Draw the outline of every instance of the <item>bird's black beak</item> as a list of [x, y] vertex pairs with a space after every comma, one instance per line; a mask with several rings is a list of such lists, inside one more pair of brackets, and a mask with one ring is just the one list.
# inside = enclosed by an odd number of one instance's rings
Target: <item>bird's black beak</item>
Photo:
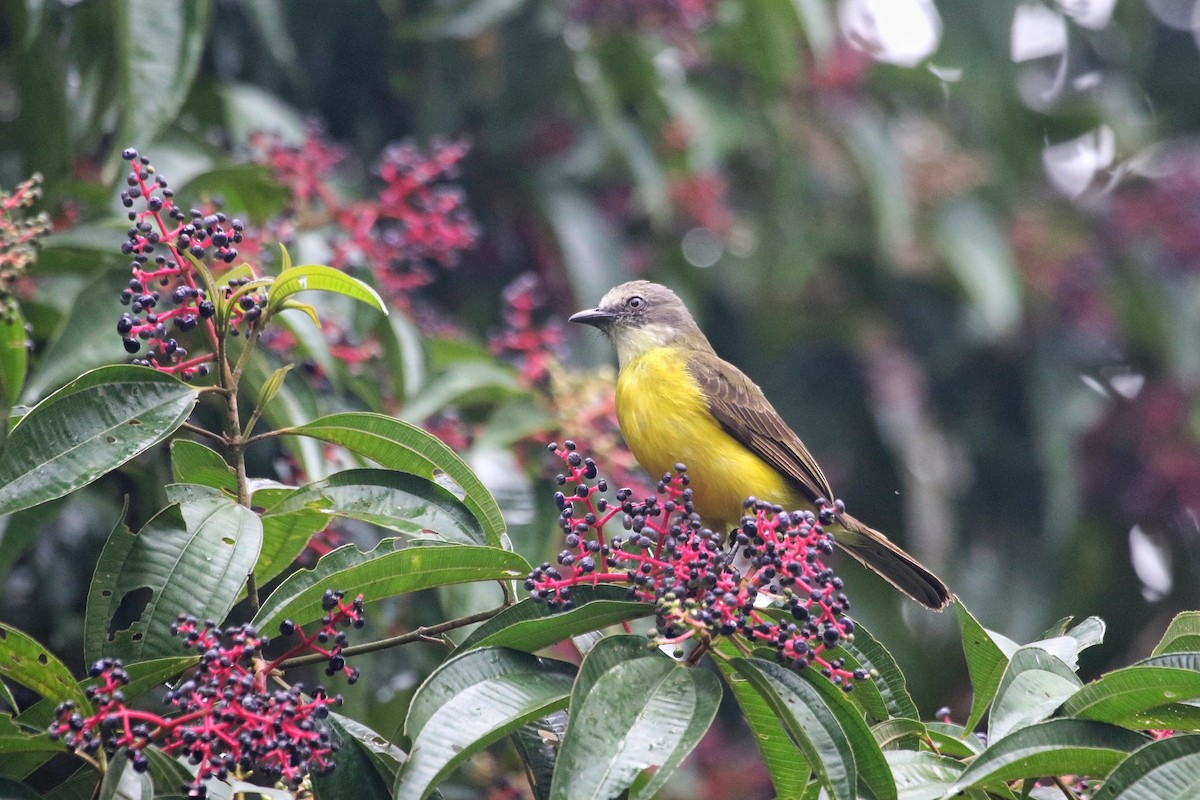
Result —
[[573, 315], [569, 319], [570, 322], [590, 325], [599, 328], [605, 328], [615, 318], [612, 313], [597, 308], [595, 309], [581, 311]]

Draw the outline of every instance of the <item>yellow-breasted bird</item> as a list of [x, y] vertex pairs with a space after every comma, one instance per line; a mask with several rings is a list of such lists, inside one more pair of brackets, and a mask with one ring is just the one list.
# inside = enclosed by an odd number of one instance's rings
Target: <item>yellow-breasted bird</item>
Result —
[[[603, 332], [615, 347], [619, 363], [615, 405], [621, 431], [640, 465], [654, 478], [673, 471], [675, 463], [686, 464], [696, 510], [714, 530], [728, 530], [739, 524], [748, 496], [790, 509], [814, 509], [818, 498], [831, 503], [835, 496], [814, 457], [747, 376], [717, 355], [679, 297], [667, 287], [646, 281], [632, 281], [610, 289], [595, 309], [579, 312], [570, 321], [594, 326]], [[942, 610], [952, 598], [948, 587], [934, 574], [882, 534], [842, 512], [827, 529], [841, 548], [906, 594], [931, 609]]]

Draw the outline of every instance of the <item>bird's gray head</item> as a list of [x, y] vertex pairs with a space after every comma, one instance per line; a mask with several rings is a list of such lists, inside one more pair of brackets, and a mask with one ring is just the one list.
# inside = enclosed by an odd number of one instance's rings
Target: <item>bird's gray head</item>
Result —
[[691, 348], [708, 348], [708, 343], [680, 298], [669, 288], [649, 281], [639, 280], [618, 285], [605, 294], [596, 308], [580, 312], [570, 317], [570, 321], [594, 326], [606, 334], [617, 351], [619, 361], [623, 366], [649, 350], [669, 345], [685, 346]]

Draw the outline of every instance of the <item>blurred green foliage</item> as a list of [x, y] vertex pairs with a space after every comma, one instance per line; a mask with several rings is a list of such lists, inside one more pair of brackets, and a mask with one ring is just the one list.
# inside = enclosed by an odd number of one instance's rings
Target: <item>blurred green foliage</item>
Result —
[[[533, 431], [519, 388], [464, 334], [444, 335], [448, 320], [474, 342], [501, 321], [500, 290], [522, 272], [536, 271], [556, 316], [592, 304], [608, 286], [634, 275], [670, 283], [684, 294], [719, 352], [754, 377], [814, 451], [849, 507], [935, 568], [991, 628], [1025, 641], [1064, 615], [1099, 615], [1109, 622], [1108, 642], [1086, 654], [1084, 673], [1143, 654], [1174, 612], [1200, 603], [1200, 227], [1200, 153], [1195, 144], [1200, 63], [1193, 37], [1137, 1], [1118, 4], [1111, 19], [1070, 17], [1063, 3], [1042, 5], [1041, 27], [1019, 28], [1023, 4], [938, 2], [936, 48], [908, 63], [887, 63], [892, 39], [848, 41], [845, 8], [870, 4], [816, 0], [712, 0], [695, 19], [646, 10], [674, 4], [512, 0], [163, 2], [158, 0], [75, 3], [27, 0], [0, 6], [0, 186], [44, 173], [47, 208], [63, 230], [49, 241], [21, 302], [35, 345], [24, 402], [36, 401], [90, 365], [123, 359], [110, 308], [92, 298], [113, 296], [127, 278], [112, 217], [121, 148], [139, 146], [192, 195], [216, 194], [257, 222], [279, 209], [287, 194], [263, 172], [246, 168], [255, 131], [298, 142], [311, 119], [347, 152], [337, 176], [349, 190], [365, 184], [389, 141], [465, 138], [473, 146], [458, 178], [482, 233], [476, 247], [412, 297], [412, 317], [383, 323], [396, 375], [345, 375], [335, 398], [303, 394], [290, 401], [307, 412], [368, 407], [426, 419], [455, 406], [470, 423], [492, 419]], [[138, 525], [157, 509], [161, 466], [136, 461], [95, 489], [2, 520], [0, 615], [68, 652], [77, 650], [91, 559], [128, 492], [156, 499], [129, 512]], [[920, 706], [968, 706], [954, 623], [909, 609], [876, 580], [850, 573], [857, 612], [874, 630], [911, 631], [888, 637]], [[471, 462], [483, 476], [511, 472], [514, 433], [479, 436]], [[525, 482], [491, 488], [548, 520], [536, 459]], [[602, 364], [608, 352], [585, 332], [570, 331], [568, 363], [582, 370]], [[518, 550], [539, 557], [549, 545], [537, 522], [515, 528]], [[1038, 34], [1047, 42], [1036, 57], [1013, 57]], [[380, 387], [395, 382], [399, 407], [385, 410]], [[378, 320], [348, 316], [358, 334]], [[912, 16], [934, 8], [912, 0]], [[395, 610], [420, 622], [421, 609]]]

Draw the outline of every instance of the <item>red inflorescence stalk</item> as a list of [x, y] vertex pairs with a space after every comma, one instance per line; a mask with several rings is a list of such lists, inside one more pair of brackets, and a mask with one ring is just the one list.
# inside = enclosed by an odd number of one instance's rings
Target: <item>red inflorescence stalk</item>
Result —
[[556, 319], [539, 326], [535, 318], [543, 302], [538, 277], [532, 273], [525, 273], [508, 285], [503, 292], [506, 305], [504, 316], [505, 328], [489, 336], [489, 348], [494, 355], [512, 361], [517, 367], [523, 380], [533, 386], [544, 385], [550, 378], [550, 365], [563, 341], [563, 330]]
[[[158, 174], [147, 158], [128, 148], [122, 155], [131, 165], [121, 197], [131, 223], [122, 252], [131, 257], [132, 278], [119, 299], [131, 310], [120, 317], [117, 326], [127, 352], [138, 355], [145, 348], [146, 355], [133, 361], [189, 380], [206, 374], [218, 348], [216, 329], [213, 320], [215, 305], [198, 282], [193, 258], [203, 261], [210, 258], [222, 268], [232, 264], [240, 256], [237, 247], [243, 240], [244, 224], [220, 212], [192, 209], [186, 213], [175, 203], [174, 194], [166, 179]], [[205, 330], [211, 351], [191, 358], [177, 337], [201, 326]], [[262, 296], [246, 296], [231, 312], [235, 321], [253, 324], [261, 315]], [[243, 285], [250, 279], [240, 279], [229, 286]]]
[[[841, 580], [823, 562], [833, 551], [833, 542], [821, 524], [834, 510], [821, 507], [819, 516], [807, 511], [785, 512], [782, 508], [750, 500], [742, 524], [725, 539], [705, 526], [694, 510], [684, 464], [660, 480], [657, 495], [636, 503], [627, 488], [615, 492], [615, 504], [600, 496], [608, 489], [593, 460], [582, 456], [571, 441], [549, 447], [567, 466], [557, 480], [565, 489], [555, 495], [566, 545], [555, 565], [543, 564], [531, 573], [525, 584], [533, 597], [555, 608], [571, 608], [573, 587], [609, 583], [627, 586], [630, 597], [655, 604], [660, 642], [679, 642], [696, 637], [735, 636], [774, 648], [779, 659], [799, 669], [812, 665], [848, 692], [853, 686], [852, 680], [866, 678], [866, 671], [846, 669], [842, 658], [828, 658], [825, 651], [854, 636], [854, 622], [845, 615], [849, 608]], [[618, 516], [628, 535], [606, 538], [605, 526]]]
[[205, 782], [210, 779], [226, 780], [233, 771], [243, 775], [252, 770], [295, 791], [311, 774], [322, 775], [333, 769], [337, 746], [319, 722], [328, 716], [329, 707], [341, 704], [340, 696], [331, 697], [319, 686], [307, 698], [300, 683], [272, 692], [266, 683], [283, 661], [307, 650], [327, 656], [326, 675], [342, 673], [353, 683], [359, 671], [347, 666], [341, 652], [347, 637], [337, 626], [361, 627], [364, 623], [362, 596], [345, 603], [344, 593], [327, 591], [322, 602], [326, 612], [319, 631], [309, 636], [287, 620], [279, 626], [283, 635], [299, 634], [299, 641], [269, 662], [257, 655], [269, 642], [247, 625], [218, 631], [215, 622], [200, 623], [193, 617], [181, 615], [171, 632], [184, 638], [184, 646], [201, 654], [196, 674], [167, 692], [164, 701], [180, 710], [175, 716], [165, 716], [128, 707], [123, 689], [130, 679], [120, 660], [104, 659], [92, 665], [90, 675], [99, 682], [86, 691], [96, 710], [86, 716], [71, 702], [60, 704], [48, 733], [71, 749], [92, 755], [102, 748], [110, 758], [123, 747], [135, 770], [144, 771], [150, 767], [144, 748], [154, 744], [167, 754], [185, 756], [196, 766], [196, 778], [182, 788], [189, 797], [206, 797]]

